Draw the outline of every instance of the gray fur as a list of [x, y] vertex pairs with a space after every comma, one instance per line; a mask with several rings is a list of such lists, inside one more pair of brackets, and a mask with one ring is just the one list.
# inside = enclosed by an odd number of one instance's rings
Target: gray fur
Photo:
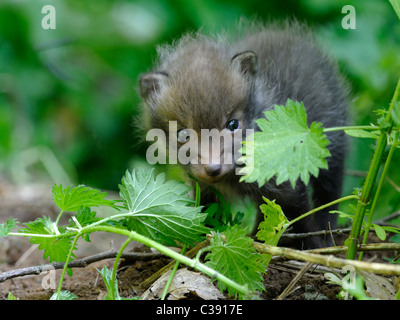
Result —
[[[271, 108], [276, 104], [285, 104], [288, 98], [303, 102], [306, 108], [309, 122], [318, 121], [325, 127], [342, 126], [347, 124], [347, 92], [336, 67], [313, 43], [312, 37], [306, 28], [297, 23], [277, 27], [273, 25], [269, 28], [261, 26], [247, 27], [239, 32], [237, 38], [229, 40], [225, 37], [208, 37], [201, 34], [188, 34], [172, 45], [158, 48], [159, 61], [154, 70], [142, 76], [140, 81], [143, 104], [144, 124], [147, 129], [154, 128], [168, 129], [168, 121], [175, 120], [180, 128], [191, 128], [195, 130], [216, 128], [222, 130], [229, 119], [238, 118], [243, 129], [250, 128], [257, 130], [254, 120], [263, 117], [263, 112]], [[254, 184], [239, 183], [232, 167], [224, 167], [221, 171], [228, 172], [221, 180], [206, 180], [205, 185], [211, 185], [220, 191], [227, 199], [250, 196], [258, 203], [262, 204], [262, 196], [277, 200], [289, 218], [293, 218], [309, 210], [310, 206], [306, 187], [299, 181], [294, 191], [287, 183], [277, 186], [271, 181], [261, 188]], [[329, 170], [321, 170], [319, 177], [311, 179], [314, 206], [321, 205], [340, 197], [343, 177], [343, 164], [346, 152], [346, 138], [342, 132], [329, 133], [328, 138], [331, 142], [328, 147], [332, 155], [328, 160]], [[296, 224], [296, 231], [305, 232], [320, 229], [325, 229], [328, 221], [335, 227], [335, 217], [327, 213], [332, 207], [319, 214], [315, 219], [311, 218]], [[188, 164], [186, 168], [190, 174], [201, 177], [204, 173], [201, 167]], [[315, 239], [306, 242], [304, 246], [311, 247], [320, 246], [322, 241]]]

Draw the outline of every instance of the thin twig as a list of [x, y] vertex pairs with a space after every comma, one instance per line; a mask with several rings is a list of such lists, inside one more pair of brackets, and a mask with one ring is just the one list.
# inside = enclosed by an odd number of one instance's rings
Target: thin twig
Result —
[[380, 263], [375, 263], [345, 259], [338, 258], [331, 255], [327, 256], [319, 254], [311, 253], [303, 251], [286, 248], [278, 247], [254, 242], [253, 245], [258, 252], [281, 256], [286, 258], [310, 262], [320, 264], [331, 267], [341, 268], [345, 266], [352, 266], [356, 269], [373, 273], [391, 275], [400, 275], [400, 266], [396, 265]]
[[[326, 230], [323, 230], [319, 231], [303, 233], [286, 233], [281, 236], [281, 239], [286, 239], [293, 240], [302, 239], [310, 237], [321, 236], [325, 236], [327, 232]], [[331, 230], [330, 233], [336, 235], [341, 235], [347, 233], [351, 231], [351, 228], [343, 228], [339, 229]]]
[[[46, 264], [13, 270], [1, 273], [0, 276], [0, 283], [13, 278], [29, 275], [37, 275], [42, 272], [57, 269], [61, 269], [65, 266], [63, 262], [55, 262]], [[93, 255], [80, 259], [72, 261], [68, 264], [68, 268], [82, 268], [94, 262], [100, 261], [106, 259], [115, 258], [119, 252], [115, 249], [111, 249], [111, 250], [101, 253]], [[121, 258], [128, 258], [145, 261], [159, 258], [164, 255], [160, 253], [147, 253], [127, 252], [122, 254]]]
[[309, 262], [305, 264], [292, 280], [289, 284], [284, 290], [278, 297], [277, 300], [282, 300], [286, 298], [292, 291], [292, 290], [297, 283], [301, 278], [308, 270], [314, 264]]

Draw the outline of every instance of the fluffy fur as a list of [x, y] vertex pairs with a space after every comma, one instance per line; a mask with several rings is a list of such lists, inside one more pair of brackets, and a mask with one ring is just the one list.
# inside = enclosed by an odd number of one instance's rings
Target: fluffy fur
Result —
[[[140, 83], [140, 92], [143, 99], [143, 122], [146, 129], [160, 128], [169, 134], [176, 136], [177, 132], [168, 132], [168, 121], [177, 121], [178, 129], [191, 128], [200, 134], [200, 129], [212, 129], [225, 130], [226, 134], [232, 134], [234, 143], [241, 144], [241, 139], [226, 129], [228, 120], [237, 119], [240, 123], [240, 129], [257, 129], [254, 120], [263, 117], [263, 112], [271, 108], [276, 104], [285, 104], [288, 98], [303, 102], [307, 110], [308, 122], [319, 121], [325, 127], [342, 126], [347, 124], [347, 93], [336, 67], [314, 44], [310, 32], [298, 23], [294, 23], [281, 26], [248, 26], [238, 32], [236, 37], [210, 37], [200, 34], [187, 34], [172, 45], [160, 47], [158, 51], [159, 61], [152, 71], [141, 76]], [[236, 164], [210, 167], [205, 164], [189, 164], [184, 166], [188, 173], [198, 179], [204, 187], [211, 185], [222, 193], [226, 199], [249, 196], [260, 205], [263, 197], [276, 200], [289, 218], [294, 218], [310, 209], [310, 202], [307, 187], [299, 181], [294, 191], [288, 183], [276, 186], [273, 180], [260, 188], [255, 184], [239, 183], [239, 176], [235, 175]], [[334, 132], [327, 135], [331, 143], [327, 146], [332, 155], [328, 160], [329, 170], [322, 170], [317, 178], [313, 178], [310, 183], [313, 189], [312, 201], [316, 207], [340, 197], [342, 186], [344, 161], [346, 150], [346, 138], [342, 132]], [[327, 212], [335, 208], [331, 207], [313, 217], [303, 220], [295, 226], [295, 232], [305, 232], [326, 229], [328, 221], [334, 229], [336, 217]], [[322, 245], [321, 239], [315, 238], [298, 245], [308, 247], [317, 247]], [[205, 158], [215, 160], [208, 153], [195, 155], [199, 159]], [[204, 202], [212, 200], [210, 193], [205, 192]]]

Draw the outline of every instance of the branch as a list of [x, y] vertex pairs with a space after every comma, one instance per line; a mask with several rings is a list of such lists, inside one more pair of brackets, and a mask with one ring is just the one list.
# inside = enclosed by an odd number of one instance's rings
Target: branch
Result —
[[379, 263], [374, 263], [359, 261], [337, 258], [331, 255], [327, 256], [286, 248], [282, 248], [278, 247], [254, 242], [253, 246], [255, 247], [258, 252], [281, 256], [285, 258], [311, 262], [324, 265], [330, 267], [341, 268], [345, 266], [353, 266], [356, 270], [360, 270], [369, 272], [373, 273], [391, 275], [400, 275], [400, 266], [396, 265]]
[[[0, 274], [0, 283], [13, 278], [29, 275], [38, 275], [42, 272], [57, 269], [62, 269], [64, 266], [64, 262], [54, 262], [52, 263], [18, 269], [5, 272]], [[114, 249], [101, 253], [93, 255], [80, 259], [69, 262], [68, 265], [69, 268], [83, 268], [92, 263], [106, 259], [113, 258], [117, 257], [118, 251]], [[128, 252], [122, 254], [121, 258], [128, 258], [145, 261], [159, 258], [165, 256], [160, 253], [146, 253]]]

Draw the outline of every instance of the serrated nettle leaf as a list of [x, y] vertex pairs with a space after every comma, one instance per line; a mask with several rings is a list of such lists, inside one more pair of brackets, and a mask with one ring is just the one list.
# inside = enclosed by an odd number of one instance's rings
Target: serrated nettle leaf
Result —
[[395, 11], [399, 19], [400, 19], [400, 0], [389, 0], [389, 1], [393, 7], [393, 8]]
[[105, 199], [108, 193], [104, 192], [100, 192], [99, 190], [88, 187], [83, 186], [79, 186], [72, 188], [69, 186], [63, 189], [62, 185], [54, 185], [52, 191], [53, 200], [58, 207], [63, 211], [76, 211], [83, 207], [87, 207], [106, 206], [115, 207], [114, 201]]
[[187, 195], [191, 188], [181, 182], [173, 180], [166, 181], [164, 173], [154, 176], [153, 170], [149, 170], [139, 169], [125, 175], [120, 186], [120, 195], [125, 204], [126, 209], [133, 215], [126, 219], [126, 225], [129, 229], [168, 245], [175, 245], [179, 242], [191, 245], [204, 239], [204, 235], [208, 232], [208, 228], [203, 226], [203, 222], [208, 214], [201, 212], [202, 207], [193, 207], [194, 201]]
[[17, 221], [16, 219], [8, 218], [5, 224], [0, 224], [0, 237], [5, 237], [16, 227]]
[[[246, 236], [246, 230], [236, 225], [230, 227], [224, 232], [225, 236], [225, 241], [219, 232], [210, 241], [211, 246], [211, 250], [207, 255], [205, 259], [207, 265], [239, 284], [248, 286], [249, 290], [253, 292], [257, 290], [261, 291], [264, 290], [262, 273], [265, 269], [263, 257], [253, 248], [253, 239]], [[219, 281], [218, 284], [222, 291], [227, 288], [223, 282]], [[229, 296], [237, 294], [232, 288], [228, 288], [228, 292]]]
[[254, 141], [245, 141], [243, 151], [245, 155], [238, 160], [252, 166], [250, 167], [244, 167], [240, 173], [245, 175], [241, 176], [241, 181], [252, 182], [257, 182], [261, 186], [276, 175], [276, 183], [279, 184], [289, 180], [293, 188], [298, 178], [307, 184], [311, 175], [318, 176], [319, 170], [328, 168], [326, 158], [330, 156], [330, 152], [326, 147], [329, 143], [320, 123], [313, 122], [308, 129], [306, 112], [302, 103], [290, 101], [289, 99], [285, 107], [277, 105], [273, 110], [265, 111], [265, 118], [259, 119], [256, 122], [261, 131], [254, 133]]
[[258, 228], [259, 230], [256, 236], [260, 241], [264, 241], [266, 244], [273, 245], [277, 245], [281, 235], [284, 230], [284, 226], [288, 223], [288, 221], [281, 208], [275, 201], [271, 201], [264, 197], [263, 198], [266, 203], [260, 206], [261, 211], [264, 215], [264, 220], [260, 223]]
[[[39, 244], [38, 250], [44, 250], [44, 259], [49, 258], [50, 263], [54, 261], [60, 262], [64, 262], [71, 247], [72, 243], [72, 237], [67, 234], [62, 237], [55, 237], [60, 233], [65, 233], [65, 227], [56, 228], [53, 222], [49, 217], [44, 216], [43, 218], [39, 218], [34, 221], [25, 223], [26, 228], [20, 228], [18, 232], [23, 233], [36, 234], [37, 236], [30, 236], [30, 242], [34, 244]], [[75, 256], [72, 254], [73, 258]]]

